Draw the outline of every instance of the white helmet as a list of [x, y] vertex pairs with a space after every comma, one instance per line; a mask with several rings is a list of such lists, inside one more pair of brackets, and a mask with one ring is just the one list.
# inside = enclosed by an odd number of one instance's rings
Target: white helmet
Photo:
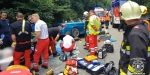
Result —
[[86, 11], [82, 14], [85, 16], [88, 16], [88, 11]]
[[128, 20], [137, 19], [141, 18], [141, 10], [140, 6], [136, 3], [132, 1], [128, 1], [122, 5], [120, 9], [121, 13], [122, 13], [122, 17], [124, 20]]

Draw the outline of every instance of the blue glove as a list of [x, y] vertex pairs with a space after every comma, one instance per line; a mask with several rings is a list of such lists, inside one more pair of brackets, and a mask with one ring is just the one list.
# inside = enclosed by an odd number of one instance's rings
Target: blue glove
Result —
[[89, 34], [89, 31], [86, 31], [86, 34]]

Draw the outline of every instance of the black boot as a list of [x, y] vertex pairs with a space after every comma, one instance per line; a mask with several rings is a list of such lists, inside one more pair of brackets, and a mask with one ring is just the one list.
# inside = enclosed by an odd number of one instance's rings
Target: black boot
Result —
[[45, 69], [48, 69], [48, 66], [46, 66], [42, 65], [41, 67]]
[[56, 57], [60, 55], [56, 53], [53, 53], [53, 57]]

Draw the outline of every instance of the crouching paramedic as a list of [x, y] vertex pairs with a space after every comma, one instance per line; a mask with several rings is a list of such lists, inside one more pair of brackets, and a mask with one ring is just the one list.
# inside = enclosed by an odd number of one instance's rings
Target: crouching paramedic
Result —
[[100, 24], [101, 24], [100, 21], [99, 17], [96, 16], [93, 10], [90, 10], [89, 13], [90, 17], [89, 18], [88, 28], [89, 34], [89, 41], [90, 47], [89, 45], [90, 49], [90, 53], [91, 55], [95, 55], [96, 53], [97, 50], [98, 52], [98, 44], [97, 35], [99, 34]]
[[75, 48], [75, 42], [72, 36], [70, 36], [70, 32], [67, 32], [65, 38], [64, 36], [63, 41], [64, 42], [60, 43], [60, 45], [63, 51], [68, 52], [70, 52], [74, 50]]
[[61, 34], [62, 27], [60, 26], [56, 27], [52, 27], [48, 29], [50, 42], [50, 46], [52, 50], [53, 53], [52, 53], [54, 57], [58, 56], [57, 51], [56, 53], [55, 43], [55, 41], [56, 43], [59, 38]]
[[14, 61], [14, 65], [20, 65], [20, 59], [22, 56], [23, 54], [25, 58], [25, 66], [29, 68], [30, 68], [30, 55], [31, 41], [30, 42], [31, 38], [31, 28], [30, 23], [29, 23], [22, 19], [24, 18], [24, 17], [22, 13], [17, 13], [16, 19], [18, 20], [10, 25], [11, 35], [14, 42], [16, 42], [16, 45], [15, 50], [13, 55]]
[[33, 71], [34, 69], [37, 73], [39, 71], [38, 66], [39, 59], [41, 54], [42, 54], [44, 60], [42, 66], [42, 68], [48, 69], [48, 56], [49, 58], [48, 50], [49, 42], [48, 33], [48, 29], [47, 25], [44, 21], [40, 20], [40, 18], [38, 14], [32, 14], [32, 21], [35, 22], [35, 30], [36, 34], [34, 38], [34, 40], [38, 39], [35, 50], [34, 55], [34, 59], [33, 57], [34, 61], [33, 66]]
[[119, 75], [149, 75], [150, 69], [150, 44], [149, 33], [148, 28], [144, 25], [143, 21], [140, 20], [141, 16], [141, 13], [140, 6], [136, 3], [132, 1], [128, 1], [122, 5], [120, 9], [122, 16], [121, 16], [125, 21], [127, 25], [126, 30], [125, 28], [124, 37], [121, 46], [120, 54], [119, 69]]

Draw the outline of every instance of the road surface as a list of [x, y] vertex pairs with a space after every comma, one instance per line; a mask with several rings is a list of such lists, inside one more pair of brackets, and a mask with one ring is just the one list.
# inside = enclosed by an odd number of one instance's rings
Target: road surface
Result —
[[[99, 59], [99, 61], [103, 62], [101, 63], [106, 63], [110, 61], [114, 61], [116, 69], [117, 67], [118, 69], [118, 63], [120, 56], [119, 51], [121, 43], [123, 36], [123, 31], [119, 32], [118, 31], [117, 29], [112, 28], [112, 27], [110, 24], [108, 31], [112, 36], [112, 39], [118, 40], [117, 41], [113, 43], [114, 47], [114, 51], [115, 49], [114, 53], [108, 53], [106, 58], [104, 59]], [[49, 59], [49, 69], [44, 69], [40, 67], [40, 75], [46, 75], [46, 72], [51, 69], [53, 69], [56, 74], [61, 72], [63, 71], [65, 66], [65, 62], [61, 62], [59, 59], [59, 57], [57, 57]], [[84, 43], [80, 41], [75, 42], [77, 43], [77, 46], [80, 51], [80, 55], [79, 53], [78, 57], [83, 57], [89, 54], [89, 53], [86, 49], [85, 51], [83, 45]], [[91, 75], [85, 72], [87, 71], [81, 69], [79, 69], [79, 75]], [[102, 42], [100, 43], [99, 44], [99, 48], [102, 46]], [[82, 39], [84, 39], [83, 37]]]

